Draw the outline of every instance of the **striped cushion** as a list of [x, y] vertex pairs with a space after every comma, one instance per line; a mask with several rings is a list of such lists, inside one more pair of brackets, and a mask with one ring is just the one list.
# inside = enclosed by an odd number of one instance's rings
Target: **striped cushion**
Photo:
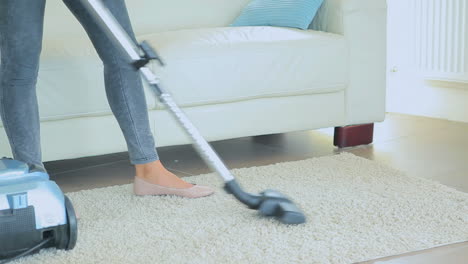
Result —
[[244, 9], [240, 15], [230, 26], [269, 26], [290, 27], [294, 28], [307, 29], [313, 18], [324, 0], [252, 0]]

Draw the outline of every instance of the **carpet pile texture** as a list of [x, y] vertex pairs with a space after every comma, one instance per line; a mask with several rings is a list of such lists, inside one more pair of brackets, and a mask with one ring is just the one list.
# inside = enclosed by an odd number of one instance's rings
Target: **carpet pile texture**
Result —
[[[430, 248], [439, 245], [468, 240], [468, 194], [426, 179], [412, 177], [381, 164], [346, 153], [336, 155], [251, 168], [234, 169], [233, 173], [246, 191], [257, 192], [270, 188], [278, 190], [292, 198], [305, 213], [309, 221], [305, 225], [287, 226], [269, 218], [260, 217], [256, 211], [250, 210], [219, 188], [213, 196], [194, 200], [175, 197], [137, 197], [132, 194], [131, 185], [116, 186], [77, 192], [68, 194], [80, 215], [78, 243], [73, 251], [42, 250], [40, 254], [24, 258], [14, 263], [231, 263], [350, 263]], [[222, 181], [214, 173], [184, 178], [190, 182], [218, 187], [222, 187]]]

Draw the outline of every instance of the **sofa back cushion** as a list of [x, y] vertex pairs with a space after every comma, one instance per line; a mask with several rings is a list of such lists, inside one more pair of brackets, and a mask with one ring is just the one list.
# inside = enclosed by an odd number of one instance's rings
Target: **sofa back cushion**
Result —
[[[127, 0], [126, 3], [136, 35], [139, 35], [181, 29], [227, 26], [235, 20], [249, 0]], [[44, 40], [62, 38], [74, 38], [77, 36], [85, 36], [83, 29], [61, 1], [57, 0], [47, 1], [46, 8]]]

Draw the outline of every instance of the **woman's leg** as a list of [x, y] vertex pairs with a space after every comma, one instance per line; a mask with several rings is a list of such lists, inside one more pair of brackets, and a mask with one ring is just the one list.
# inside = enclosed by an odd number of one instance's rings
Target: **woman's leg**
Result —
[[[165, 169], [160, 162], [157, 154], [153, 137], [150, 129], [147, 106], [143, 87], [139, 73], [126, 61], [124, 55], [120, 49], [114, 47], [106, 35], [100, 30], [98, 25], [93, 19], [85, 10], [80, 2], [75, 0], [64, 0], [65, 3], [73, 13], [85, 29], [104, 64], [104, 70], [106, 93], [111, 108], [122, 130], [127, 143], [131, 163], [135, 165], [136, 169], [136, 175], [153, 183], [166, 186], [182, 188], [187, 188], [192, 186]], [[107, 6], [129, 35], [134, 39], [134, 35], [127, 12], [125, 5], [124, 0], [103, 0], [104, 4]]]
[[41, 156], [40, 135], [40, 127], [36, 89], [36, 83], [37, 79], [42, 40], [45, 0], [0, 0], [0, 52], [1, 56], [0, 71], [0, 110], [2, 121], [8, 137], [14, 158], [18, 160], [43, 167]]

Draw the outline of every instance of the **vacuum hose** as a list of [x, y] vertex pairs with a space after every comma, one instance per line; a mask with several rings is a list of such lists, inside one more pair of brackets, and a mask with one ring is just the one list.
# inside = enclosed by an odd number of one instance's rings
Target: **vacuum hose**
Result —
[[50, 237], [45, 239], [36, 245], [13, 257], [5, 260], [0, 260], [0, 264], [4, 264], [15, 260], [25, 256], [34, 252], [35, 251], [40, 249], [54, 238]]

